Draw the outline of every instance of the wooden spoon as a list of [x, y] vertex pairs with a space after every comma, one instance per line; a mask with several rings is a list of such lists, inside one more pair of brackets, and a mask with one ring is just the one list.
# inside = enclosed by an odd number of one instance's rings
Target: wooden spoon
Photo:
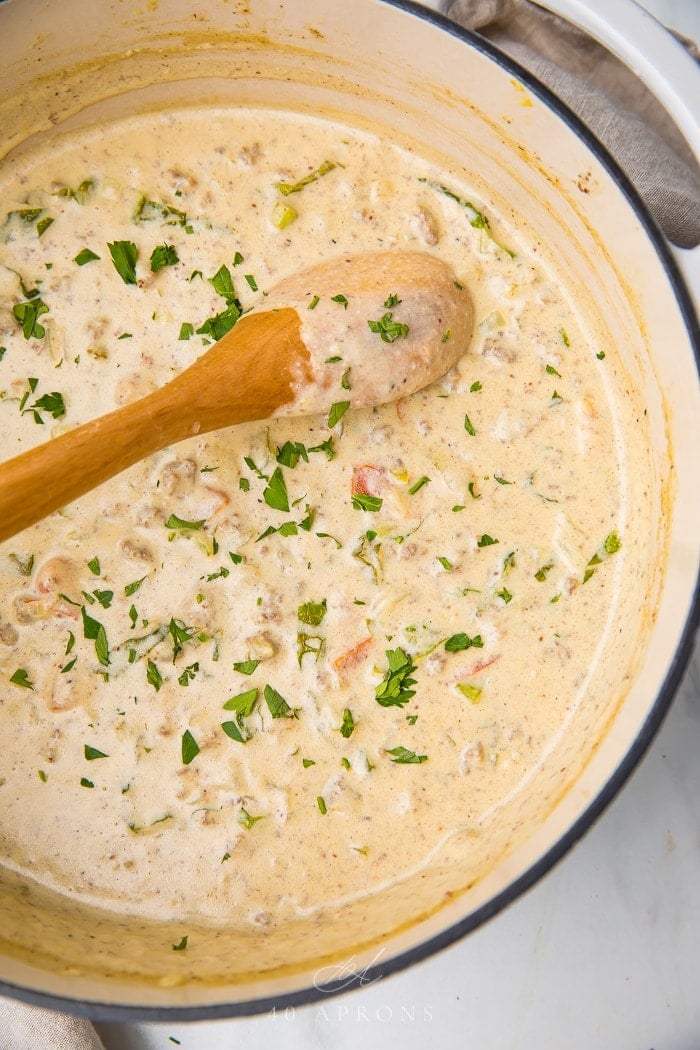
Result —
[[267, 297], [189, 367], [156, 392], [26, 452], [0, 466], [0, 542], [75, 499], [141, 459], [183, 439], [240, 423], [279, 416], [327, 412], [333, 403], [348, 401], [353, 408], [378, 405], [412, 393], [447, 372], [466, 351], [471, 335], [473, 315], [469, 296], [446, 264], [427, 253], [396, 250], [345, 258], [314, 267], [278, 284]]

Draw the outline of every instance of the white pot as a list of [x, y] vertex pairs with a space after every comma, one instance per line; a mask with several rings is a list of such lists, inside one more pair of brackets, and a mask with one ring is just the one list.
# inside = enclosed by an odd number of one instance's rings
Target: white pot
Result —
[[[301, 927], [280, 947], [267, 935], [251, 948], [227, 930], [213, 936], [208, 967], [179, 984], [170, 979], [162, 957], [164, 980], [136, 981], [124, 978], [160, 931], [106, 915], [82, 915], [68, 902], [0, 880], [0, 924], [7, 949], [0, 959], [0, 992], [109, 1019], [228, 1016], [311, 1000], [333, 972], [318, 957], [348, 961], [364, 981], [410, 964], [469, 932], [527, 888], [575, 843], [624, 782], [651, 741], [688, 661], [698, 616], [700, 395], [697, 375], [698, 327], [691, 300], [695, 254], [685, 283], [674, 255], [623, 176], [583, 127], [537, 83], [486, 45], [433, 13], [407, 2], [319, 0], [201, 0], [195, 10], [189, 0], [97, 4], [92, 0], [8, 0], [0, 5], [3, 65], [0, 71], [0, 154], [14, 148], [21, 164], [21, 144], [27, 137], [172, 100], [248, 102], [337, 111], [405, 133], [466, 167], [480, 183], [484, 198], [524, 216], [562, 275], [594, 291], [600, 336], [613, 343], [646, 412], [639, 417], [639, 439], [648, 449], [650, 487], [640, 499], [655, 534], [653, 555], [619, 609], [618, 682], [591, 714], [587, 726], [577, 725], [564, 757], [577, 776], [539, 784], [537, 818], [527, 817], [527, 834], [494, 844], [493, 865], [471, 887], [463, 886], [458, 865], [445, 864], [417, 882], [317, 926]], [[639, 38], [639, 13], [625, 0], [605, 7], [606, 23], [577, 0], [558, 3], [634, 64], [684, 124], [698, 95], [698, 75], [650, 19]], [[63, 939], [62, 966], [42, 956], [42, 930], [49, 924]], [[101, 958], [113, 973], [101, 978], [81, 963]], [[323, 994], [347, 988], [348, 978], [326, 984]]]

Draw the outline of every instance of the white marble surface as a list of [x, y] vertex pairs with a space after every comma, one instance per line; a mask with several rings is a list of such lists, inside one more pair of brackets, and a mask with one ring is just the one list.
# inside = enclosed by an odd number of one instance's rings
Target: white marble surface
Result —
[[[278, 1015], [215, 1023], [142, 1025], [102, 1025], [98, 1028], [108, 1050], [165, 1050], [178, 1042], [186, 1050], [255, 1050], [272, 1046], [290, 1050], [314, 1047], [421, 1048], [429, 1041], [440, 1047], [486, 1050], [699, 1050], [700, 1038], [700, 652], [696, 657], [657, 739], [626, 787], [586, 837], [549, 875], [502, 914], [458, 944], [414, 968], [358, 992]], [[660, 20], [700, 40], [700, 0], [645, 0], [645, 4]]]

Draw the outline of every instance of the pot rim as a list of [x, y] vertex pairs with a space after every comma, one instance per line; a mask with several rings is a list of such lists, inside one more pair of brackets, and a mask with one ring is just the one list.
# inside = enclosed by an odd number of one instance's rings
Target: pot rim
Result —
[[[621, 790], [649, 748], [663, 722], [693, 654], [696, 635], [700, 628], [700, 570], [695, 583], [687, 617], [671, 662], [652, 708], [620, 763], [582, 814], [538, 860], [492, 899], [461, 920], [385, 962], [375, 964], [318, 987], [314, 985], [294, 991], [259, 998], [205, 1005], [167, 1006], [122, 1005], [100, 1000], [91, 1001], [37, 991], [0, 979], [0, 994], [33, 1005], [61, 1011], [99, 1022], [133, 1023], [140, 1022], [182, 1022], [254, 1016], [282, 1009], [312, 1004], [374, 983], [429, 958], [473, 932], [519, 898], [553, 868], [589, 830]], [[697, 370], [700, 377], [700, 322], [688, 287], [671, 247], [632, 182], [600, 140], [564, 102], [524, 67], [475, 32], [459, 26], [448, 17], [413, 0], [377, 0], [444, 31], [485, 55], [518, 79], [574, 132], [608, 173], [635, 212], [656, 253], [671, 285], [693, 352]]]

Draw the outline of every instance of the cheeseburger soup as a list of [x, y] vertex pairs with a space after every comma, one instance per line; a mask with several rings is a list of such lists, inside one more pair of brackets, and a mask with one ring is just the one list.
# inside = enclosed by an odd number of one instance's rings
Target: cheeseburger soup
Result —
[[[63, 896], [106, 910], [182, 924], [177, 951], [197, 952], [196, 922], [265, 929], [372, 895], [419, 872], [464, 832], [487, 833], [507, 806], [537, 783], [538, 772], [583, 704], [608, 633], [631, 534], [625, 498], [628, 465], [615, 409], [614, 349], [591, 338], [562, 282], [538, 262], [537, 242], [481, 200], [460, 176], [364, 130], [272, 111], [192, 109], [140, 116], [55, 140], [2, 171], [0, 181], [0, 411], [4, 459], [150, 392], [187, 366], [281, 280], [325, 258], [398, 248], [431, 252], [450, 265], [474, 304], [474, 335], [468, 354], [430, 388], [382, 408], [353, 410], [353, 371], [336, 341], [327, 339], [335, 386], [324, 411], [197, 436], [152, 457], [0, 546], [0, 860], [6, 868]], [[385, 348], [411, 329], [397, 288], [387, 287], [381, 309], [367, 319], [379, 370]], [[350, 304], [341, 285], [330, 303], [341, 318]], [[469, 875], [469, 847], [460, 860]]]

